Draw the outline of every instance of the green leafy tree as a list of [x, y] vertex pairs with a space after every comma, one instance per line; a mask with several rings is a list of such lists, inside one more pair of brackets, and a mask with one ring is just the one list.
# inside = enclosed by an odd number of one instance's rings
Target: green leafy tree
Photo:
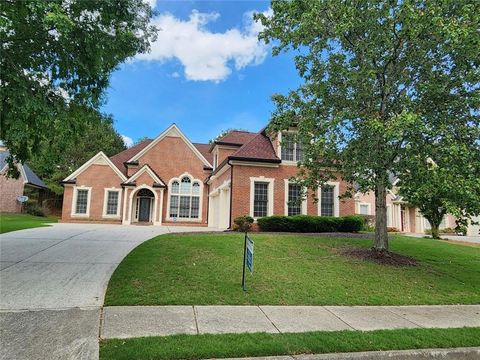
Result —
[[273, 44], [273, 55], [295, 50], [295, 65], [304, 83], [286, 95], [273, 95], [277, 106], [272, 117], [271, 130], [281, 130], [296, 125], [299, 138], [304, 143], [304, 154], [300, 174], [306, 186], [316, 188], [337, 174], [350, 183], [356, 182], [362, 192], [375, 192], [376, 222], [374, 249], [381, 251], [389, 250], [386, 223], [386, 193], [390, 185], [388, 173], [399, 174], [409, 168], [411, 149], [418, 149], [424, 142], [424, 132], [435, 141], [445, 133], [444, 128], [452, 127], [466, 133], [479, 125], [479, 93], [480, 3], [474, 0], [438, 1], [407, 0], [383, 2], [375, 1], [294, 0], [271, 2], [272, 16], [256, 14], [265, 27], [259, 37]]
[[139, 143], [149, 140], [153, 140], [150, 137], [145, 136], [138, 138], [134, 143], [134, 145], [141, 144]]
[[152, 13], [150, 6], [142, 0], [104, 0], [100, 1], [66, 0], [2, 0], [0, 7], [0, 41], [1, 45], [0, 68], [1, 91], [0, 96], [0, 138], [8, 147], [12, 155], [8, 160], [10, 165], [15, 161], [25, 162], [37, 151], [41, 143], [50, 137], [58, 119], [66, 121], [64, 128], [74, 129], [78, 120], [68, 115], [71, 104], [96, 108], [102, 103], [102, 94], [108, 85], [110, 73], [127, 58], [148, 50], [150, 41], [155, 37], [156, 29], [149, 23]]
[[75, 128], [65, 127], [65, 120], [56, 122], [51, 129], [51, 136], [41, 141], [39, 151], [33, 154], [29, 163], [34, 170], [43, 180], [50, 189], [58, 194], [63, 193], [63, 187], [58, 183], [100, 151], [104, 152], [107, 156], [111, 156], [127, 148], [126, 147], [120, 134], [114, 129], [112, 116], [101, 113], [94, 109], [74, 106], [70, 106], [68, 114], [76, 124]]
[[[472, 217], [480, 214], [480, 146], [477, 141], [480, 131], [478, 127], [475, 135], [471, 137], [459, 134], [455, 134], [453, 128], [441, 143], [425, 144], [423, 154], [416, 152], [411, 154], [411, 158], [409, 162], [409, 169], [403, 172], [399, 183], [400, 193], [408, 203], [417, 207], [430, 224], [433, 238], [439, 239], [439, 227], [445, 215], [454, 214], [457, 220], [457, 225], [460, 229], [466, 226]], [[454, 138], [456, 141], [447, 141]]]

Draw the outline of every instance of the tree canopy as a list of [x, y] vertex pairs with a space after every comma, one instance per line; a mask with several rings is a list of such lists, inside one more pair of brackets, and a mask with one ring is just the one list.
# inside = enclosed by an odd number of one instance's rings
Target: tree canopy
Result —
[[480, 125], [479, 115], [480, 51], [480, 2], [473, 0], [438, 1], [410, 0], [383, 2], [373, 1], [294, 0], [271, 2], [273, 16], [256, 14], [265, 27], [259, 38], [272, 43], [274, 56], [292, 50], [296, 52], [295, 65], [304, 82], [298, 88], [285, 95], [273, 95], [276, 107], [272, 117], [271, 129], [278, 130], [296, 126], [304, 146], [305, 157], [302, 163], [304, 184], [314, 189], [339, 173], [349, 183], [356, 183], [362, 192], [375, 191], [376, 219], [375, 249], [382, 251], [389, 248], [386, 226], [386, 189], [391, 187], [388, 174], [393, 173], [400, 176], [412, 167], [412, 153], [425, 154], [423, 147], [430, 142], [442, 142], [452, 128], [462, 139], [471, 135]]
[[40, 145], [51, 140], [53, 129], [66, 128], [71, 134], [80, 119], [72, 117], [71, 107], [96, 109], [102, 103], [104, 91], [108, 85], [111, 72], [128, 57], [148, 50], [150, 41], [154, 38], [156, 29], [149, 23], [152, 12], [150, 6], [142, 0], [104, 0], [100, 1], [66, 0], [25, 1], [3, 0], [0, 6], [0, 40], [1, 44], [0, 71], [1, 90], [0, 99], [0, 138], [9, 149], [12, 156], [8, 160], [11, 166], [14, 161], [24, 162], [39, 150]]
[[37, 175], [41, 177], [48, 187], [57, 194], [63, 193], [63, 187], [58, 183], [100, 151], [104, 152], [107, 156], [111, 156], [127, 148], [121, 136], [113, 127], [113, 118], [109, 115], [103, 114], [94, 109], [70, 105], [68, 114], [76, 124], [75, 128], [63, 127], [64, 121], [55, 123], [51, 129], [51, 135], [41, 141], [38, 151], [33, 154], [29, 163]]
[[[399, 182], [400, 192], [406, 202], [417, 207], [430, 224], [433, 238], [439, 238], [439, 227], [445, 214], [452, 214], [456, 217], [459, 230], [467, 226], [469, 220], [480, 213], [480, 143], [474, 139], [479, 138], [480, 126], [476, 136], [470, 139], [463, 134], [456, 134], [453, 129], [440, 143], [435, 142], [427, 144], [423, 147], [424, 153], [412, 153], [409, 163], [409, 169], [403, 172]], [[448, 140], [456, 137], [454, 141]]]

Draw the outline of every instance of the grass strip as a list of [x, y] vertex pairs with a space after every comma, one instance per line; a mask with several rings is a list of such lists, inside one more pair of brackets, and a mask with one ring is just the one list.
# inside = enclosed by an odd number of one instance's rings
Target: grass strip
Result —
[[134, 359], [138, 360], [187, 359], [198, 359], [259, 356], [290, 355], [294, 354], [348, 352], [433, 348], [446, 348], [480, 346], [480, 328], [422, 329], [383, 330], [362, 332], [356, 331], [316, 332], [271, 334], [263, 333], [239, 334], [173, 335], [175, 336], [102, 340], [100, 346], [100, 360], [110, 360]]

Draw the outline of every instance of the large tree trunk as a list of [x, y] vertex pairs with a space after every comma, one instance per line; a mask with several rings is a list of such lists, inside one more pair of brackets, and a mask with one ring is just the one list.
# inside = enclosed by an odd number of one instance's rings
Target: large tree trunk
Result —
[[432, 238], [435, 239], [440, 239], [439, 230], [439, 225], [433, 224], [431, 224], [431, 230]]
[[376, 211], [375, 216], [375, 238], [374, 249], [378, 251], [388, 251], [389, 246], [388, 244], [387, 221], [386, 194], [386, 186], [382, 183], [378, 183], [376, 187], [375, 194], [375, 207]]

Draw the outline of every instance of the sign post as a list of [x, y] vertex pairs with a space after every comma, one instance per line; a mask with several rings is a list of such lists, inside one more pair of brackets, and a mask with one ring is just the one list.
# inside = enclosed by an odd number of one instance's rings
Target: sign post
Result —
[[253, 273], [253, 261], [254, 247], [254, 243], [248, 236], [247, 232], [245, 232], [244, 245], [243, 267], [242, 280], [242, 287], [245, 292], [246, 290], [245, 282], [246, 278], [245, 276], [246, 270], [247, 268], [250, 273]]

